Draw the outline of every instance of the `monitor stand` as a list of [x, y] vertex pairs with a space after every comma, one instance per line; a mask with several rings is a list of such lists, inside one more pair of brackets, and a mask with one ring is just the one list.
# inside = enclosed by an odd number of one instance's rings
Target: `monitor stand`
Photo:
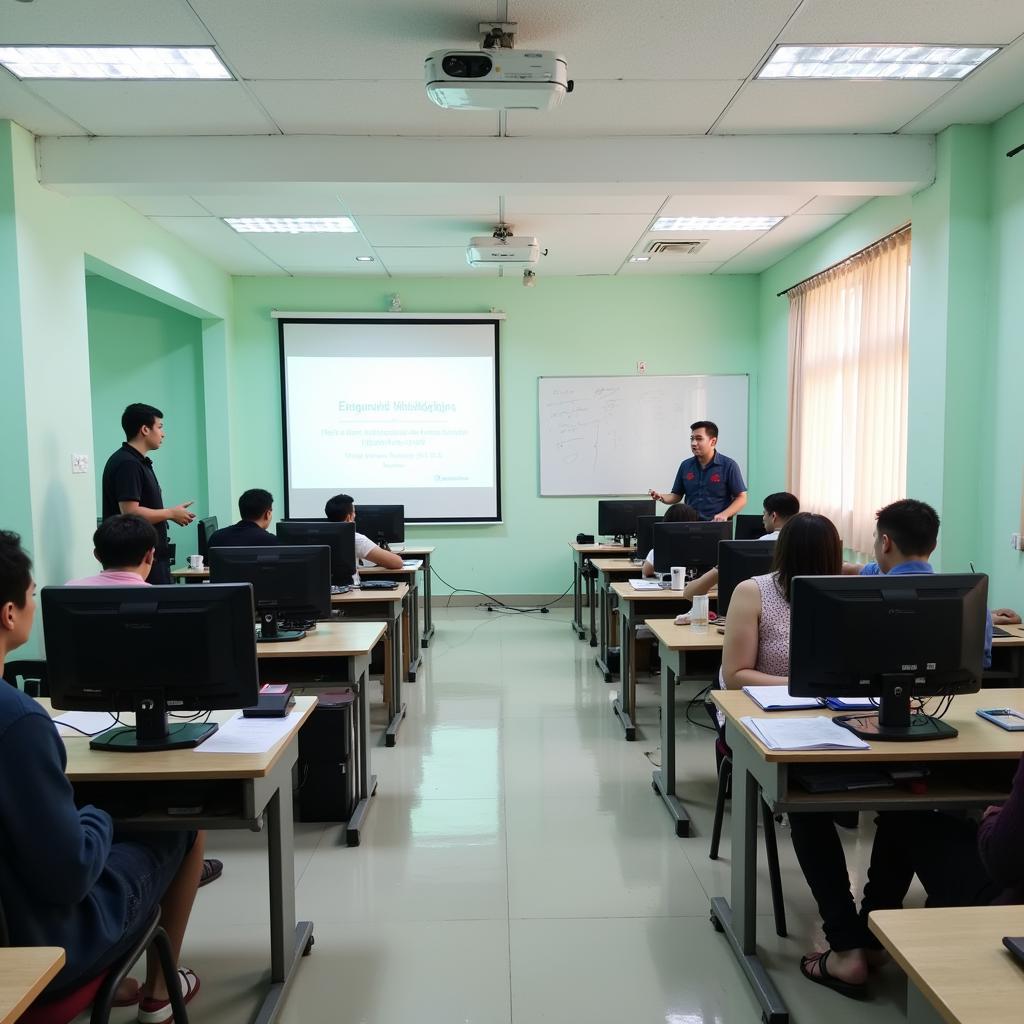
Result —
[[276, 613], [261, 613], [260, 618], [260, 631], [259, 642], [290, 642], [302, 639], [306, 634], [305, 630], [284, 630], [279, 628]]
[[883, 678], [883, 690], [877, 714], [856, 714], [837, 716], [833, 720], [836, 724], [848, 729], [863, 739], [906, 742], [948, 739], [959, 735], [956, 728], [932, 716], [911, 713], [909, 692], [912, 684], [912, 677]]
[[218, 730], [217, 723], [195, 724], [168, 720], [165, 698], [162, 693], [135, 696], [133, 700], [136, 723], [135, 727], [116, 727], [90, 739], [90, 749], [110, 751], [136, 752], [163, 751], [196, 747]]
[[376, 542], [377, 546], [383, 550], [387, 551], [391, 550], [385, 535], [383, 533], [379, 533]]

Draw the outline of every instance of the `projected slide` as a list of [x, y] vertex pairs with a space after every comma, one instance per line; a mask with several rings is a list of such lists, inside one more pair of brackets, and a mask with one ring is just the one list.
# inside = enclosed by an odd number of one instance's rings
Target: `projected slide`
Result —
[[495, 321], [432, 323], [383, 321], [281, 321], [288, 500], [288, 516], [322, 516], [325, 499], [338, 492], [351, 493], [358, 503], [399, 503], [405, 505], [407, 521], [492, 521], [500, 518], [498, 466], [497, 327]]

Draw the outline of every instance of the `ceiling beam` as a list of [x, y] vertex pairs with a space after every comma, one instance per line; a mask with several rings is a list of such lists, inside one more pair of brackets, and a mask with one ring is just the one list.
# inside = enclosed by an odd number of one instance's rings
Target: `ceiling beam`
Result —
[[752, 194], [785, 192], [826, 195], [896, 195], [918, 190], [935, 180], [935, 146], [933, 136], [827, 135], [558, 139], [520, 138], [422, 138], [344, 137], [298, 136], [42, 138], [36, 141], [40, 183], [65, 194], [266, 194], [300, 185], [316, 187], [361, 184], [484, 186], [521, 192], [632, 193], [642, 190], [670, 193]]

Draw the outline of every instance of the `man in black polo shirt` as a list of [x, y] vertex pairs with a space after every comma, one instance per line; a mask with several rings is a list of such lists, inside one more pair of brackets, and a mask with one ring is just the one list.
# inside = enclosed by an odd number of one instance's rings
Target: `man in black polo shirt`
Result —
[[171, 584], [167, 523], [171, 520], [181, 526], [189, 525], [196, 517], [189, 511], [190, 501], [171, 508], [164, 508], [161, 489], [148, 454], [160, 448], [164, 439], [163, 412], [145, 403], [133, 403], [124, 410], [121, 421], [127, 440], [107, 461], [102, 474], [102, 514], [104, 519], [117, 514], [136, 514], [152, 524], [157, 532], [158, 541], [154, 563], [149, 576], [150, 584]]
[[245, 547], [267, 545], [275, 545], [279, 543], [277, 536], [269, 532], [269, 527], [273, 514], [273, 499], [270, 492], [262, 489], [250, 489], [243, 493], [238, 500], [240, 519], [238, 523], [217, 530], [208, 540], [208, 547]]

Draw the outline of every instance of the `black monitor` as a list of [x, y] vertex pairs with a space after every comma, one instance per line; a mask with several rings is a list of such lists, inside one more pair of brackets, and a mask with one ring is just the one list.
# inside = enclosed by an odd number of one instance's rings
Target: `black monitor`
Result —
[[247, 707], [257, 704], [259, 688], [251, 587], [243, 585], [212, 585], [200, 587], [44, 587], [41, 598], [49, 690], [54, 709], [84, 711], [135, 712], [135, 727], [116, 727], [91, 740], [92, 748], [125, 751], [165, 750], [196, 746], [218, 729], [216, 725], [168, 720], [168, 713]]
[[661, 519], [656, 515], [642, 515], [637, 517], [637, 536], [635, 553], [637, 558], [644, 560], [653, 547], [653, 527]]
[[718, 560], [718, 544], [731, 537], [731, 524], [727, 522], [710, 522], [659, 522], [653, 527], [655, 559], [655, 570], [660, 573], [668, 573], [673, 566], [685, 566], [689, 577], [716, 566]]
[[734, 536], [735, 540], [758, 540], [766, 534], [762, 515], [746, 514], [740, 514], [735, 517]]
[[598, 534], [607, 537], [622, 538], [624, 543], [628, 543], [629, 538], [637, 535], [638, 530], [637, 517], [655, 515], [657, 506], [653, 499], [632, 499], [628, 500], [598, 500]]
[[356, 527], [354, 523], [344, 522], [297, 520], [278, 521], [276, 532], [281, 543], [287, 545], [327, 545], [330, 549], [331, 581], [334, 586], [351, 586], [356, 569], [355, 538]]
[[986, 626], [987, 577], [980, 574], [933, 575], [796, 577], [791, 583], [790, 662], [789, 692], [796, 697], [853, 696], [879, 698], [878, 714], [841, 716], [834, 720], [862, 737], [889, 740], [927, 740], [957, 736], [954, 727], [911, 708], [911, 702], [926, 697], [946, 697], [980, 690]]
[[197, 519], [196, 523], [197, 529], [197, 553], [205, 559], [208, 554], [208, 544], [209, 538], [218, 530], [218, 520], [216, 516], [209, 516]]
[[718, 549], [718, 585], [716, 610], [720, 617], [727, 615], [732, 594], [739, 583], [752, 577], [770, 572], [774, 557], [776, 545], [774, 541], [746, 540], [727, 540], [720, 543]]
[[362, 505], [356, 504], [356, 529], [380, 548], [389, 551], [392, 544], [405, 544], [405, 505]]
[[255, 614], [261, 626], [260, 640], [268, 642], [300, 640], [306, 634], [304, 629], [279, 629], [278, 622], [282, 619], [329, 618], [331, 608], [330, 549], [327, 545], [309, 546], [214, 547], [209, 550], [211, 583], [251, 583], [254, 592]]

